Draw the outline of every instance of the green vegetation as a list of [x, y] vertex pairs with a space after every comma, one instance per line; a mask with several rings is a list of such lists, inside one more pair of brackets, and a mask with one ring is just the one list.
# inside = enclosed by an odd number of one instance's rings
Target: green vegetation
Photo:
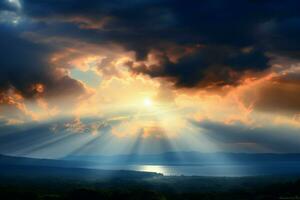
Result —
[[133, 177], [122, 177], [86, 179], [65, 177], [42, 177], [34, 176], [34, 179], [27, 176], [12, 176], [10, 177], [1, 175], [0, 194], [0, 199], [19, 200], [87, 200], [125, 200], [129, 199], [136, 200], [175, 200], [183, 199], [187, 200], [212, 199], [244, 200], [251, 199], [299, 199], [300, 195], [300, 180], [296, 177], [255, 177], [233, 178], [186, 177], [185, 176], [175, 177], [156, 176], [150, 177], [141, 176], [139, 179], [136, 175]]
[[295, 174], [276, 176], [238, 177], [233, 178], [225, 177], [174, 176], [164, 176], [161, 174], [149, 172], [124, 171], [86, 169], [80, 168], [70, 168], [70, 165], [60, 165], [66, 167], [56, 167], [43, 165], [39, 162], [32, 166], [32, 159], [25, 163], [16, 163], [19, 159], [8, 162], [7, 158], [0, 166], [0, 199], [3, 200], [103, 200], [197, 200], [205, 199], [210, 200], [245, 200], [282, 199], [295, 200], [300, 199], [300, 176]]

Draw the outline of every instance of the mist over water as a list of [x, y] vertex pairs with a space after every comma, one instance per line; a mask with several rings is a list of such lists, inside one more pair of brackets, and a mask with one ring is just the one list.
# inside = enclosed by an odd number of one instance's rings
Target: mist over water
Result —
[[182, 175], [187, 176], [191, 176], [228, 177], [258, 176], [279, 175], [300, 174], [300, 162], [296, 161], [297, 162], [273, 162], [263, 163], [233, 164], [235, 163], [229, 164], [212, 163], [208, 164], [183, 164], [167, 165], [145, 164], [113, 164], [115, 165], [107, 164], [103, 164], [96, 166], [88, 166], [91, 168], [113, 170], [130, 170], [137, 171], [154, 172], [162, 174], [166, 176], [180, 176]]

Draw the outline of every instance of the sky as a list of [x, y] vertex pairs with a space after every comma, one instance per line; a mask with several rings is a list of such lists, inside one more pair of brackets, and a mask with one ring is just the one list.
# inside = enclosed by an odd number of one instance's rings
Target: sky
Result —
[[205, 0], [201, 1], [187, 0], [88, 0], [0, 0], [0, 153], [4, 154], [53, 158], [75, 155], [83, 155], [145, 153], [157, 153], [173, 151], [227, 152], [268, 153], [300, 153], [300, 12], [300, 2], [292, 0]]

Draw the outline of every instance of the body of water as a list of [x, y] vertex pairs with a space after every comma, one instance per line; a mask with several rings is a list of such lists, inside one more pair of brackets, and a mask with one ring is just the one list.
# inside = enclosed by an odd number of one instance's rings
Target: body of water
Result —
[[110, 165], [100, 165], [91, 168], [117, 170], [131, 170], [138, 171], [155, 172], [160, 173], [164, 175], [175, 176], [185, 175], [186, 176], [224, 176], [231, 177], [246, 176], [269, 175], [275, 175], [300, 174], [300, 162], [266, 162], [262, 163], [235, 164], [187, 164], [175, 165], [137, 164]]

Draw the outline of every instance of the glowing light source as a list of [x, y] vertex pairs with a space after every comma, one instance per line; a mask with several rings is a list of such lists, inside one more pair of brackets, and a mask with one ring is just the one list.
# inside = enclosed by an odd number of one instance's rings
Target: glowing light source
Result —
[[152, 100], [149, 98], [145, 98], [143, 102], [144, 106], [149, 107], [151, 107], [153, 104]]
[[165, 175], [169, 175], [173, 173], [169, 171], [168, 170], [168, 169], [163, 166], [157, 165], [139, 165], [141, 166], [137, 166], [137, 168], [139, 171], [152, 172], [160, 173]]
[[19, 9], [23, 8], [22, 7], [20, 0], [8, 0], [8, 4], [9, 3], [18, 8]]

